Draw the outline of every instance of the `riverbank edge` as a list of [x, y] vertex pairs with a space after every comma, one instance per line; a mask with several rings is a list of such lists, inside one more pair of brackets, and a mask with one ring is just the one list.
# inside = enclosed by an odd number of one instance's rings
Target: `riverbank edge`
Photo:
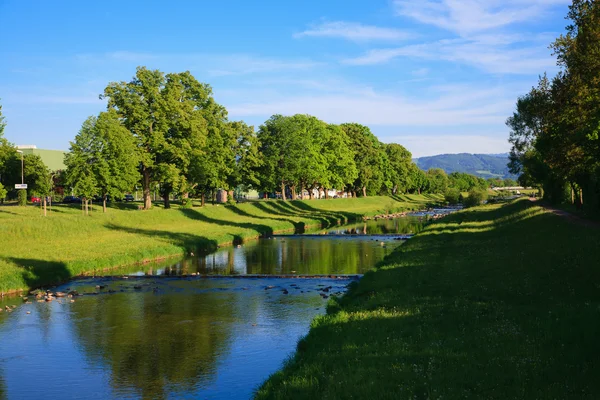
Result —
[[[143, 258], [136, 262], [119, 264], [110, 264], [110, 266], [91, 269], [63, 280], [58, 280], [23, 288], [10, 289], [1, 293], [0, 296], [12, 296], [42, 288], [58, 286], [66, 283], [74, 279], [94, 276], [96, 272], [105, 272], [122, 268], [131, 267], [182, 257], [188, 254], [188, 248], [180, 247], [181, 252], [166, 254], [163, 253], [173, 246], [166, 246], [164, 247], [154, 247], [150, 252], [157, 253], [156, 257], [151, 256]], [[210, 249], [205, 249], [197, 255], [208, 255], [221, 248], [244, 243], [266, 237], [264, 233], [258, 233], [255, 235], [243, 237], [241, 242], [233, 241], [225, 241], [217, 243], [215, 247]], [[273, 231], [273, 234], [279, 234], [294, 231], [294, 228]], [[321, 224], [314, 224], [312, 225], [306, 225], [305, 228], [318, 228]], [[86, 262], [79, 259], [78, 262]], [[107, 264], [111, 263], [107, 259]], [[104, 261], [100, 260], [101, 265]], [[359, 221], [351, 221], [350, 223]]]
[[[415, 249], [419, 249], [421, 237], [427, 238], [429, 229], [436, 230], [436, 226], [448, 222], [443, 220], [432, 221], [427, 228], [415, 236], [403, 248], [399, 248], [365, 274], [364, 278], [352, 284], [343, 296], [329, 301], [325, 315], [316, 317], [306, 335], [300, 339], [296, 350], [278, 371], [265, 380], [256, 390], [254, 399], [272, 399], [311, 398], [311, 392], [316, 390], [325, 398], [336, 392], [335, 386], [344, 385], [344, 381], [336, 382], [328, 387], [328, 378], [348, 374], [353, 365], [361, 366], [361, 358], [357, 355], [352, 359], [347, 359], [347, 364], [337, 362], [340, 371], [334, 371], [318, 365], [318, 357], [328, 358], [329, 351], [335, 353], [338, 349], [328, 348], [328, 340], [325, 336], [335, 331], [336, 337], [347, 337], [354, 333], [347, 327], [352, 320], [351, 314], [363, 312], [380, 312], [384, 314], [389, 311], [384, 308], [380, 310], [372, 303], [371, 297], [377, 293], [367, 290], [365, 279], [368, 275], [371, 284], [376, 280], [386, 279], [388, 271], [400, 268], [408, 268], [404, 266], [397, 266], [399, 257], [409, 246]], [[516, 200], [499, 206], [504, 207], [511, 204], [522, 208], [518, 211], [533, 211], [541, 215], [547, 215], [551, 213], [539, 205], [533, 204], [525, 204], [526, 200]], [[452, 221], [459, 225], [468, 220], [462, 213], [480, 212], [484, 213], [490, 210], [488, 205], [463, 210], [456, 213]], [[388, 398], [396, 398], [394, 393], [384, 392], [387, 394], [372, 392], [373, 397]], [[482, 220], [493, 225], [504, 223], [504, 218], [494, 219], [484, 219]], [[385, 363], [384, 359], [389, 361], [389, 356], [383, 358], [378, 368], [385, 370], [393, 367]], [[353, 382], [368, 381], [370, 376], [353, 376]], [[327, 327], [334, 319], [339, 320], [335, 329]], [[372, 340], [378, 339], [367, 332], [361, 333]], [[519, 216], [515, 213], [507, 218], [519, 220]], [[394, 291], [388, 280], [388, 285], [383, 285], [387, 290]], [[422, 262], [432, 257], [429, 253]], [[359, 393], [355, 393], [356, 398], [362, 398]], [[406, 326], [409, 331], [417, 328]], [[402, 331], [394, 332], [402, 337]], [[368, 355], [372, 358], [377, 356], [373, 354]], [[401, 382], [396, 382], [399, 388]], [[444, 393], [441, 389], [438, 394]], [[408, 393], [403, 393], [411, 398]], [[400, 368], [395, 364], [394, 368]]]
[[[106, 272], [112, 270], [157, 262], [182, 257], [190, 253], [190, 249], [198, 255], [207, 255], [212, 253], [220, 248], [244, 243], [273, 235], [294, 232], [297, 228], [289, 228], [285, 229], [274, 230], [268, 234], [264, 232], [255, 231], [255, 233], [247, 236], [240, 232], [232, 232], [232, 234], [241, 235], [241, 241], [232, 240], [218, 242], [213, 247], [198, 249], [191, 249], [180, 246], [177, 252], [171, 253], [173, 245], [161, 247], [155, 247], [150, 250], [146, 249], [137, 249], [140, 251], [149, 252], [154, 255], [147, 256], [133, 262], [118, 263], [114, 263], [111, 258], [104, 259], [95, 259], [96, 266], [92, 268], [75, 275], [70, 276], [64, 279], [59, 279], [43, 282], [36, 285], [14, 288], [10, 288], [0, 292], [0, 296], [13, 296], [22, 294], [37, 289], [57, 286], [65, 283], [75, 278], [93, 276], [97, 272]], [[380, 209], [374, 209], [345, 221], [337, 220], [338, 225], [342, 225], [356, 223], [365, 221], [365, 217], [376, 215], [381, 212]], [[403, 211], [396, 211], [392, 213], [386, 214], [386, 216], [397, 216], [399, 212], [403, 214], [419, 210], [412, 207], [403, 207]], [[322, 223], [310, 224], [299, 221], [304, 224], [303, 229], [318, 229], [325, 228]], [[87, 260], [77, 260], [76, 263], [85, 263]], [[98, 267], [98, 264], [107, 266], [104, 267]]]

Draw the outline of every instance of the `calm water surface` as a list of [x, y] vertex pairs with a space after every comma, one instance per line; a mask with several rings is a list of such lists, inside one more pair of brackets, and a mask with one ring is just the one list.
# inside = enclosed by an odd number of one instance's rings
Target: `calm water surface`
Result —
[[[59, 291], [75, 290], [84, 295], [50, 302], [26, 304], [19, 298], [4, 300], [2, 306], [18, 304], [12, 313], [0, 312], [0, 398], [28, 399], [41, 398], [204, 398], [245, 399], [294, 352], [298, 338], [306, 334], [313, 318], [324, 313], [328, 296], [342, 294], [351, 280], [316, 278], [238, 278], [244, 274], [363, 274], [401, 243], [389, 237], [352, 238], [351, 234], [347, 237], [291, 238], [263, 239], [235, 247], [224, 248], [211, 255], [149, 265], [118, 271], [118, 277], [99, 277], [76, 280], [55, 289]], [[354, 232], [358, 229], [369, 234], [410, 233], [422, 229], [420, 219], [405, 218], [391, 221], [372, 221], [336, 229], [336, 233]], [[177, 276], [193, 273], [231, 275], [231, 277]]]

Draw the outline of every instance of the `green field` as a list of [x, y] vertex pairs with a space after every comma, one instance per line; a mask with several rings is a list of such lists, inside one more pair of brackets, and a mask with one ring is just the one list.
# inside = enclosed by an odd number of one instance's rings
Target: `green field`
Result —
[[485, 206], [459, 212], [431, 225], [393, 253], [376, 269], [368, 273], [341, 299], [330, 301], [327, 315], [315, 319], [308, 335], [299, 342], [296, 355], [257, 392], [258, 399], [322, 398], [427, 399], [497, 398], [600, 399], [600, 383], [598, 379], [600, 346], [600, 230], [579, 225], [552, 214], [526, 200], [511, 203]]
[[235, 205], [210, 205], [186, 209], [175, 206], [167, 211], [158, 206], [148, 211], [139, 211], [137, 203], [117, 203], [104, 215], [96, 205], [89, 216], [83, 216], [79, 206], [54, 206], [46, 218], [42, 216], [39, 207], [0, 206], [0, 291], [5, 292], [63, 281], [71, 277], [96, 270], [195, 251], [199, 253], [212, 251], [220, 245], [242, 241], [278, 231], [291, 230], [304, 226], [328, 226], [356, 220], [363, 216], [413, 209], [421, 209], [427, 205], [442, 200], [439, 196], [402, 195], [393, 197], [377, 197], [304, 201], [258, 201]]

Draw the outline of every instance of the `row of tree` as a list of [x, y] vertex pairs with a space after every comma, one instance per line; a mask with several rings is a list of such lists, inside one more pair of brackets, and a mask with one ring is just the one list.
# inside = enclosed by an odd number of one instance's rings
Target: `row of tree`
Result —
[[581, 208], [585, 199], [586, 209], [592, 212], [600, 212], [600, 2], [593, 0], [574, 0], [569, 9], [568, 18], [570, 22], [565, 35], [561, 35], [552, 45], [561, 71], [551, 80], [544, 74], [537, 85], [527, 94], [518, 99], [515, 113], [506, 121], [510, 129], [510, 140], [512, 147], [509, 164], [511, 172], [520, 174], [520, 182], [525, 185], [536, 185], [543, 189], [545, 198], [556, 203], [571, 201]]
[[[139, 67], [134, 78], [128, 82], [109, 83], [101, 97], [108, 101], [107, 111], [86, 119], [65, 158], [66, 172], [52, 178], [38, 156], [27, 155], [24, 160], [26, 180], [31, 194], [49, 196], [53, 184], [63, 185], [86, 203], [95, 196], [102, 196], [105, 210], [107, 199], [120, 197], [139, 185], [143, 189], [144, 208], [151, 208], [151, 193], [158, 187], [167, 208], [172, 194], [177, 194], [185, 201], [190, 197], [214, 197], [218, 190], [232, 191], [236, 188], [251, 188], [265, 192], [280, 192], [283, 199], [294, 199], [306, 191], [312, 199], [314, 192], [329, 194], [328, 189], [342, 190], [355, 196], [408, 193], [444, 193], [451, 187], [461, 192], [489, 186], [484, 179], [462, 173], [446, 174], [442, 169], [420, 170], [412, 161], [411, 153], [400, 144], [380, 142], [368, 127], [355, 123], [329, 124], [309, 115], [273, 116], [256, 130], [242, 122], [229, 120], [225, 108], [215, 102], [210, 86], [199, 82], [188, 72], [167, 74]], [[0, 149], [0, 182], [19, 183], [20, 158], [13, 146], [1, 138]], [[4, 130], [4, 123], [0, 120], [0, 129]]]
[[66, 181], [78, 195], [87, 198], [99, 193], [105, 198], [118, 195], [140, 181], [143, 190], [144, 208], [151, 208], [151, 191], [158, 183], [167, 208], [171, 194], [177, 193], [184, 199], [191, 195], [201, 197], [214, 196], [218, 189], [231, 191], [240, 186], [249, 187], [266, 192], [280, 192], [283, 198], [295, 198], [306, 189], [311, 197], [315, 188], [327, 193], [333, 188], [363, 195], [428, 190], [426, 175], [412, 163], [410, 152], [398, 144], [383, 144], [364, 126], [357, 124], [332, 125], [308, 115], [281, 116], [276, 114], [259, 127], [258, 131], [242, 122], [228, 120], [225, 108], [214, 101], [210, 87], [197, 81], [189, 72], [168, 74], [139, 67], [132, 81], [109, 84], [102, 95], [108, 102], [108, 110], [88, 119], [73, 142], [65, 161], [67, 166]]

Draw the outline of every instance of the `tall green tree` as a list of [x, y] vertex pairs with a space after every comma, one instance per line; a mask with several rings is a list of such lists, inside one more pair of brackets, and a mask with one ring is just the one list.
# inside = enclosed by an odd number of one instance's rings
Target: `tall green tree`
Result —
[[447, 191], [449, 183], [448, 177], [445, 171], [439, 168], [430, 168], [426, 173], [429, 184], [429, 188], [428, 189], [430, 193], [443, 194]]
[[355, 123], [345, 123], [340, 126], [348, 136], [350, 140], [350, 146], [354, 154], [355, 163], [358, 171], [358, 177], [353, 184], [351, 188], [355, 196], [357, 191], [361, 192], [363, 197], [366, 197], [368, 192], [375, 193], [381, 188], [384, 178], [382, 167], [383, 159], [384, 161], [382, 146], [378, 139], [373, 135], [368, 127]]
[[392, 194], [395, 195], [400, 191], [404, 192], [408, 190], [410, 178], [409, 173], [410, 166], [412, 163], [412, 154], [403, 146], [395, 143], [385, 144], [384, 146], [389, 162], [389, 174], [392, 185], [390, 189]]
[[263, 157], [263, 164], [259, 170], [261, 189], [265, 191], [272, 191], [281, 190], [283, 200], [287, 199], [286, 190], [286, 185], [294, 186], [299, 180], [299, 172], [306, 150], [304, 141], [291, 118], [280, 115], [273, 115], [263, 124], [259, 128], [257, 135], [260, 144], [259, 150]]
[[101, 97], [108, 99], [108, 108], [113, 109], [117, 112], [124, 125], [135, 139], [138, 150], [142, 180], [144, 204], [145, 209], [151, 209], [151, 195], [150, 190], [152, 181], [155, 177], [155, 171], [158, 160], [158, 153], [167, 146], [165, 135], [169, 127], [169, 121], [167, 117], [167, 105], [162, 93], [166, 82], [164, 74], [157, 70], [149, 70], [144, 67], [138, 67], [134, 78], [128, 82], [112, 82], [105, 88], [104, 93]]
[[326, 171], [327, 175], [323, 182], [325, 188], [326, 198], [328, 193], [327, 188], [343, 189], [355, 182], [358, 177], [358, 171], [354, 158], [355, 154], [351, 147], [351, 143], [350, 139], [344, 130], [338, 125], [330, 125], [326, 126], [329, 131], [322, 150], [326, 159], [327, 166]]
[[122, 124], [114, 110], [100, 113], [98, 117], [89, 117], [83, 124], [77, 136], [71, 144], [70, 151], [65, 158], [65, 163], [67, 167], [66, 176], [67, 183], [74, 187], [88, 200], [95, 194], [100, 194], [103, 199], [103, 211], [106, 212], [106, 203], [109, 196], [114, 198], [119, 197], [131, 190], [139, 180], [137, 150], [134, 139], [129, 132]]
[[257, 135], [254, 130], [254, 127], [248, 125], [241, 121], [235, 121], [228, 123], [234, 139], [234, 145], [233, 150], [235, 162], [234, 170], [229, 177], [229, 187], [234, 188], [242, 185], [245, 187], [259, 188], [260, 184], [259, 170], [262, 166], [264, 162], [260, 153], [260, 143]]

